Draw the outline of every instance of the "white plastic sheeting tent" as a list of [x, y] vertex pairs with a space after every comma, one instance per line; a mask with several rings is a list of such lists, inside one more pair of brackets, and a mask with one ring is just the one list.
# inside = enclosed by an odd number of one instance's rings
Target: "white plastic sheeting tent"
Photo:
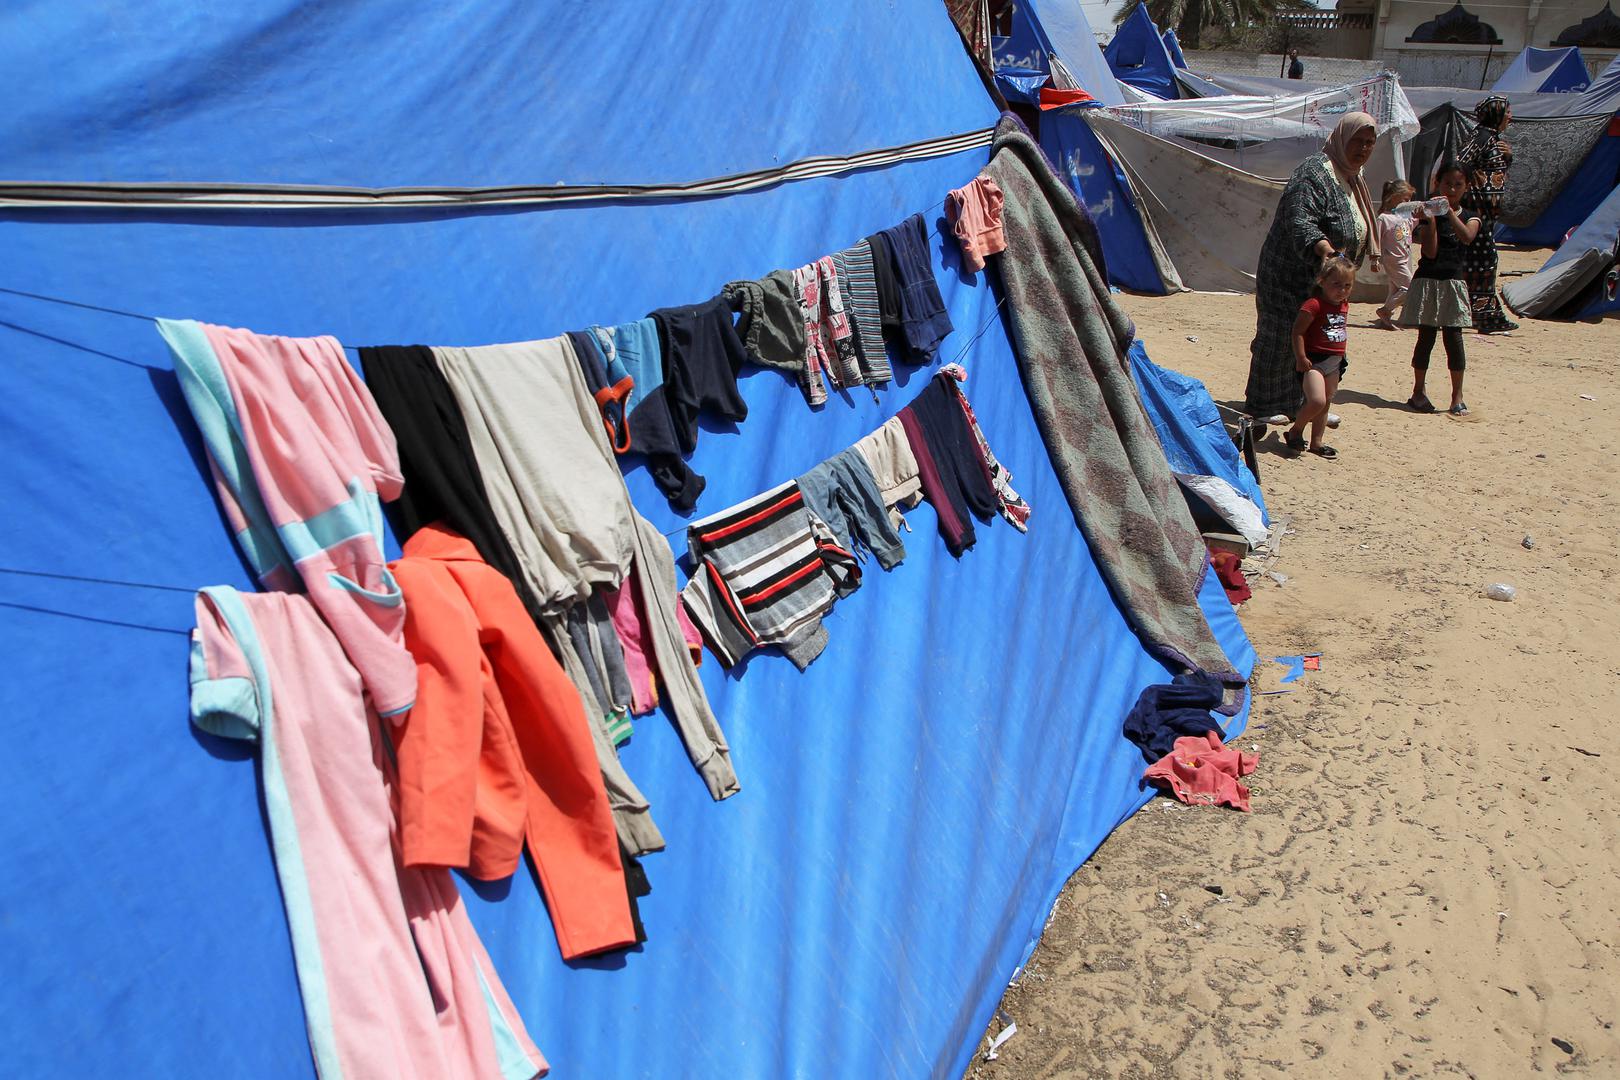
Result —
[[1405, 175], [1400, 143], [1419, 132], [1418, 120], [1392, 72], [1359, 83], [1284, 97], [1237, 96], [1131, 105], [1086, 111], [1086, 122], [1127, 175], [1160, 274], [1169, 290], [1252, 292], [1260, 250], [1283, 187], [1295, 166], [1319, 149], [1341, 116], [1350, 111], [1366, 111], [1378, 122], [1379, 144], [1365, 174], [1376, 191], [1386, 179]]

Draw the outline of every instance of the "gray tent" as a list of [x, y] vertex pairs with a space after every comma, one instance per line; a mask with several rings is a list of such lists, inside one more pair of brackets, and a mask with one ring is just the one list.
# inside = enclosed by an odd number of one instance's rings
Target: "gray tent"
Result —
[[1502, 290], [1504, 299], [1515, 313], [1526, 317], [1546, 319], [1577, 319], [1597, 317], [1620, 310], [1620, 188], [1615, 189], [1535, 275], [1507, 283]]

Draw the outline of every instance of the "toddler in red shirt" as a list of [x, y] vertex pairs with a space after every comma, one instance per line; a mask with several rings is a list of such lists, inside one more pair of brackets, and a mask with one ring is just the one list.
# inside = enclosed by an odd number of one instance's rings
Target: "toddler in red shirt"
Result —
[[[1293, 349], [1297, 376], [1301, 382], [1305, 400], [1283, 441], [1294, 456], [1306, 450], [1327, 459], [1335, 458], [1338, 451], [1322, 442], [1330, 406], [1347, 363], [1346, 354], [1348, 301], [1354, 281], [1354, 264], [1336, 253], [1325, 260], [1309, 297], [1301, 306], [1293, 330]], [[1307, 424], [1311, 429], [1308, 447], [1304, 434]]]

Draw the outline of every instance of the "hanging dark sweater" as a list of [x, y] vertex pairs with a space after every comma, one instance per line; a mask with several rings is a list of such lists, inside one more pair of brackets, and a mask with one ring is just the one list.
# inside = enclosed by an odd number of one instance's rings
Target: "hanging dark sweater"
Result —
[[918, 464], [923, 496], [936, 508], [940, 531], [952, 555], [959, 556], [977, 542], [972, 516], [988, 523], [999, 511], [1000, 503], [986, 473], [981, 452], [952, 389], [944, 381], [951, 376], [939, 373], [899, 416]]
[[1226, 688], [1219, 678], [1200, 672], [1176, 674], [1171, 684], [1158, 684], [1145, 688], [1124, 722], [1123, 730], [1126, 737], [1141, 749], [1144, 759], [1150, 764], [1158, 761], [1173, 750], [1176, 739], [1185, 736], [1201, 736], [1210, 731], [1220, 732], [1220, 728], [1211, 715], [1211, 711], [1222, 704]]
[[633, 449], [646, 455], [655, 482], [677, 512], [691, 511], [706, 483], [683, 459], [697, 447], [699, 414], [735, 422], [746, 419], [748, 409], [737, 387], [737, 374], [744, 362], [753, 362], [737, 332], [728, 303], [718, 296], [699, 305], [665, 308], [649, 313], [657, 328], [664, 378], [660, 407], [667, 409], [669, 437], [644, 442], [634, 419], [651, 401], [641, 403], [631, 418], [636, 440]]
[[921, 214], [913, 214], [901, 223], [879, 233], [887, 240], [892, 271], [899, 295], [900, 315], [900, 358], [912, 364], [932, 363], [940, 341], [954, 329], [934, 276], [927, 231]]
[[903, 340], [901, 336], [902, 314], [899, 293], [893, 262], [894, 257], [889, 241], [881, 232], [868, 237], [867, 241], [873, 253], [873, 264], [882, 332], [887, 339], [899, 342]]
[[539, 617], [540, 607], [527, 587], [517, 558], [493, 513], [471, 445], [466, 423], [430, 348], [423, 346], [377, 346], [358, 349], [367, 385], [396, 438], [405, 483], [401, 496], [386, 507], [400, 544], [426, 525], [440, 521], [472, 542], [483, 560], [511, 581], [531, 616]]

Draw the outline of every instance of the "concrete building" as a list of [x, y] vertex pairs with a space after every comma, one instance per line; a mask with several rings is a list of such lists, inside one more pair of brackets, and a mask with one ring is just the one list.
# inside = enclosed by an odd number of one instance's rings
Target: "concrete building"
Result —
[[1601, 70], [1620, 50], [1620, 17], [1605, 0], [1338, 0], [1330, 28], [1317, 32], [1324, 54], [1376, 60], [1399, 71], [1408, 85], [1489, 85], [1525, 47], [1579, 46], [1592, 71]]

